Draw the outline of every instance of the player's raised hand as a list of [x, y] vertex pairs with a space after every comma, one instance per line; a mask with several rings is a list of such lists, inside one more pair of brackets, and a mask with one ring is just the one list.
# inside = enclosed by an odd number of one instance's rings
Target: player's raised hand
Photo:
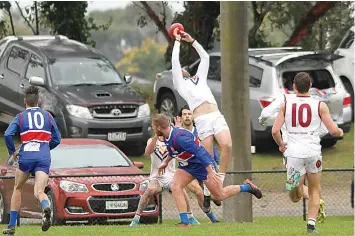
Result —
[[15, 152], [13, 154], [13, 158], [17, 163], [18, 159], [18, 154], [19, 153]]
[[158, 171], [158, 175], [164, 175], [166, 167], [168, 166], [168, 162], [167, 164], [164, 160], [159, 166]]
[[181, 120], [179, 116], [175, 116], [177, 117], [174, 117], [174, 125], [177, 127], [182, 127]]
[[176, 27], [173, 32], [174, 35], [176, 40], [180, 41], [181, 40], [181, 36], [178, 32], [179, 28], [177, 27]]
[[194, 39], [187, 33], [183, 31], [180, 33], [183, 35], [182, 39], [183, 41], [190, 42], [190, 43], [194, 41]]

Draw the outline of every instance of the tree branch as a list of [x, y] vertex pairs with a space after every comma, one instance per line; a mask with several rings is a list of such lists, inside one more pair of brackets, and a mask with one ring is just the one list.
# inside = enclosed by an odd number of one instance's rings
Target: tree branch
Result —
[[25, 21], [27, 24], [31, 29], [34, 35], [36, 35], [36, 31], [35, 30], [32, 26], [28, 19], [25, 17], [21, 8], [19, 5], [18, 1], [15, 1], [16, 4], [22, 17]]
[[134, 1], [132, 1], [132, 3], [146, 13], [147, 13], [145, 9], [146, 8], [144, 8]]
[[338, 2], [332, 1], [320, 1], [322, 2], [318, 2], [311, 8], [303, 19], [301, 19], [291, 36], [284, 44], [284, 46], [294, 46], [298, 44], [304, 37], [308, 35], [310, 30], [314, 24], [316, 22], [330, 9], [334, 7]]
[[37, 1], [34, 2], [35, 10], [35, 14], [36, 28], [36, 35], [39, 35], [39, 23], [38, 12], [38, 8]]
[[162, 0], [163, 13], [163, 17], [162, 22], [165, 29], [166, 27], [166, 8], [165, 4], [167, 4], [163, 1]]

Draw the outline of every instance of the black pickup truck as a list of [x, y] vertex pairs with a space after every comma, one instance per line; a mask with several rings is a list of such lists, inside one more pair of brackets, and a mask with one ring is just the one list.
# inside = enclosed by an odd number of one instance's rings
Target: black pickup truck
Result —
[[131, 147], [137, 155], [142, 154], [147, 140], [151, 136], [150, 117], [150, 108], [143, 98], [128, 86], [132, 79], [129, 75], [122, 76], [102, 53], [91, 47], [70, 39], [64, 36], [26, 36], [20, 37], [10, 36], [0, 40], [0, 122], [9, 123], [15, 115], [25, 109], [23, 92], [28, 86], [33, 85], [40, 87], [41, 107], [51, 113], [58, 124], [62, 137], [69, 138], [85, 138], [104, 139], [116, 144], [120, 147]]

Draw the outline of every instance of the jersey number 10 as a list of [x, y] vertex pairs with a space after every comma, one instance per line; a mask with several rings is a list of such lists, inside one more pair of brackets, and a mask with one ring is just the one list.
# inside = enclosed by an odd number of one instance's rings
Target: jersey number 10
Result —
[[33, 113], [29, 112], [27, 113], [28, 115], [28, 121], [29, 129], [33, 129], [33, 125], [35, 125], [35, 128], [38, 129], [42, 129], [44, 126], [44, 117], [42, 113], [37, 111]]
[[[292, 105], [292, 127], [297, 127], [297, 119], [299, 124], [299, 125], [304, 128], [308, 127], [310, 124], [312, 120], [312, 113], [310, 105], [305, 103], [306, 104], [301, 104], [297, 110], [297, 105], [298, 104], [294, 103]], [[307, 112], [306, 119], [304, 122], [304, 117], [303, 115], [305, 111]]]

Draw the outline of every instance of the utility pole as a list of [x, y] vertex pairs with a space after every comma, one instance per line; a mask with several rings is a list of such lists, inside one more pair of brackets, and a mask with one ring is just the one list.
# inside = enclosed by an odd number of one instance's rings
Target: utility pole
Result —
[[[222, 92], [222, 111], [230, 128], [233, 144], [232, 159], [229, 171], [251, 170], [251, 150], [250, 146], [251, 142], [250, 125], [249, 96], [248, 52], [248, 15], [247, 2], [243, 1], [221, 1], [220, 5], [221, 23], [220, 21], [221, 33], [221, 70]], [[252, 222], [252, 196], [248, 193], [241, 193], [236, 196], [224, 201], [223, 202], [223, 221], [228, 222]], [[234, 184], [242, 184], [245, 179], [250, 177], [249, 173], [240, 175], [226, 175], [225, 185]]]

